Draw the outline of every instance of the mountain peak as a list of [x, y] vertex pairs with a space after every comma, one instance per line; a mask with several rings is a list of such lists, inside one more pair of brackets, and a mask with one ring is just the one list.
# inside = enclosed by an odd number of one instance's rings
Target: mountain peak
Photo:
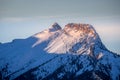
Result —
[[76, 23], [67, 23], [69, 24], [65, 25], [64, 30], [67, 34], [69, 34], [73, 36], [78, 35], [86, 35], [94, 37], [98, 36], [98, 35], [92, 25], [88, 24]]
[[50, 79], [57, 80], [71, 80], [69, 79], [76, 80], [80, 80], [78, 79], [85, 80], [89, 79], [92, 80], [120, 80], [120, 56], [117, 55], [107, 50], [103, 43], [101, 41], [98, 34], [92, 26], [93, 25], [86, 24], [70, 23], [65, 26], [64, 29], [60, 29], [62, 28], [56, 23], [54, 23], [50, 28], [38, 33], [33, 36], [26, 39], [16, 39], [14, 40], [10, 43], [0, 44], [0, 80], [26, 80], [46, 80]]
[[61, 30], [62, 29], [60, 25], [56, 22], [49, 28], [50, 31], [54, 31]]

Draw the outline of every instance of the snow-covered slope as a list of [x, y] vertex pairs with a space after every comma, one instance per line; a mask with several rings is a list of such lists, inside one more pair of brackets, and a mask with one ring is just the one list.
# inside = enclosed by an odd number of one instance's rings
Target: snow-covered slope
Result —
[[55, 80], [71, 80], [69, 79], [76, 80], [105, 80], [119, 80], [120, 78], [120, 56], [114, 53], [109, 51], [103, 44], [101, 41], [99, 36], [91, 24], [84, 24], [70, 23], [66, 25], [63, 29], [56, 23], [54, 23], [51, 27], [30, 37], [26, 39], [16, 39], [9, 43], [1, 44], [0, 45], [0, 79], [4, 79], [11, 80], [15, 79], [16, 80], [46, 80], [50, 79]]

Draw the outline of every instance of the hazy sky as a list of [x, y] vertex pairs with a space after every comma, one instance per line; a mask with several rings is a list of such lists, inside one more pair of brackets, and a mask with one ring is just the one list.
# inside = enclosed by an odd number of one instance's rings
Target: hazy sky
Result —
[[109, 49], [114, 52], [120, 53], [120, 7], [120, 0], [0, 0], [0, 42], [5, 43], [5, 42], [9, 42], [16, 38], [26, 38], [30, 36], [47, 28], [55, 22], [58, 22], [63, 28], [64, 26], [64, 25], [70, 22], [83, 23], [88, 23], [93, 25], [99, 34], [103, 42], [106, 46]]

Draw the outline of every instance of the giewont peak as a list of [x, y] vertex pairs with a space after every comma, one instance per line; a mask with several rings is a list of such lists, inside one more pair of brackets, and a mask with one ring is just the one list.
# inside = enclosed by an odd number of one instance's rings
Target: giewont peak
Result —
[[59, 24], [55, 22], [49, 29], [50, 31], [54, 31], [61, 30], [62, 29]]
[[66, 25], [65, 26], [64, 30], [67, 32], [69, 32], [71, 30], [77, 32], [81, 32], [85, 34], [90, 34], [95, 35], [96, 33], [96, 32], [92, 25], [88, 24], [74, 23], [70, 23]]

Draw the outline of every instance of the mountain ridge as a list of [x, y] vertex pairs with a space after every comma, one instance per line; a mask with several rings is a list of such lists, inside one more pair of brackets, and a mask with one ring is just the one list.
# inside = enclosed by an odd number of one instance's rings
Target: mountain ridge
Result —
[[44, 80], [51, 79], [55, 80], [57, 79], [61, 80], [65, 79], [67, 80], [71, 79], [80, 80], [78, 79], [84, 80], [88, 79], [93, 80], [100, 80], [100, 79], [104, 80], [108, 79], [109, 80], [119, 80], [120, 78], [120, 63], [119, 65], [120, 60], [120, 56], [116, 54], [109, 51], [104, 45], [101, 41], [101, 40], [98, 34], [95, 30], [93, 26], [89, 24], [73, 23], [69, 23], [62, 29], [59, 25], [58, 23], [54, 23], [52, 26], [47, 29], [27, 38], [28, 39], [18, 39], [14, 40], [10, 43], [1, 44], [0, 47], [0, 75], [0, 79], [8, 79], [12, 80], [13, 79], [18, 80], [22, 79], [23, 80], [29, 80], [27, 79], [36, 80]]

